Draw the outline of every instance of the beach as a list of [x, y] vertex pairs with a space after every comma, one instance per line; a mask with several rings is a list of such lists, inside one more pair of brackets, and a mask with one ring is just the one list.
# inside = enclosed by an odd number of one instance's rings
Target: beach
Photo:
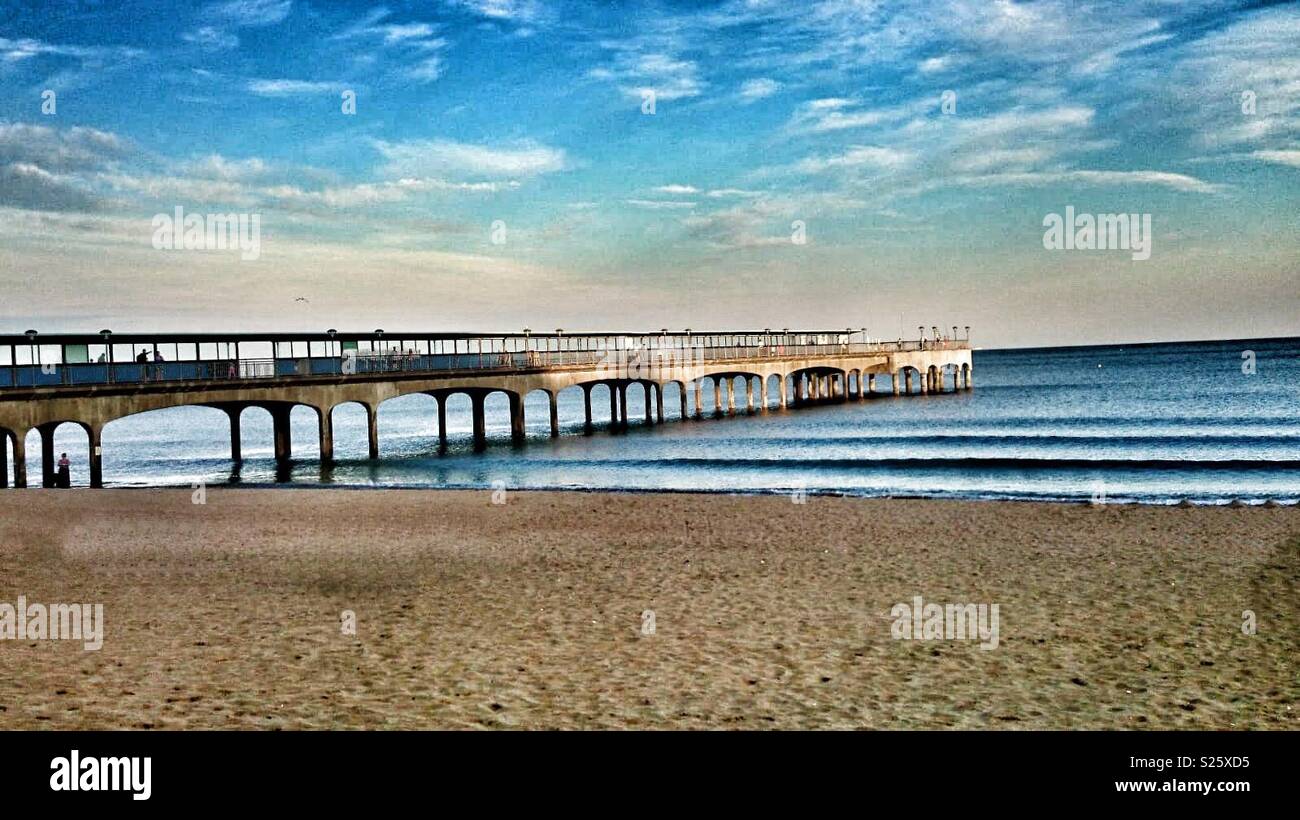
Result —
[[[1293, 506], [1199, 507], [889, 499], [704, 494], [208, 488], [200, 505], [190, 489], [0, 491], [0, 600], [103, 604], [103, 646], [94, 652], [71, 640], [0, 640], [0, 729], [114, 729], [730, 728], [1293, 729], [1300, 727], [1300, 510]], [[895, 606], [925, 602], [997, 605], [1000, 619], [996, 648], [963, 638], [895, 638]]]

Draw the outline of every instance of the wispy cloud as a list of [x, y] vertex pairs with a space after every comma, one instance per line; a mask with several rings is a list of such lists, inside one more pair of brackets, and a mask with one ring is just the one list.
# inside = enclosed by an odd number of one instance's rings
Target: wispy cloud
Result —
[[[427, 83], [439, 79], [445, 71], [446, 65], [444, 54], [451, 44], [442, 36], [438, 25], [425, 21], [394, 22], [390, 10], [378, 7], [331, 39], [353, 41], [374, 40], [376, 49], [383, 49], [400, 58], [402, 64], [397, 73], [406, 79]], [[376, 60], [377, 54], [367, 54], [367, 59]]]
[[248, 81], [247, 88], [253, 94], [266, 97], [280, 97], [299, 96], [332, 93], [339, 93], [345, 88], [343, 84], [334, 82], [309, 81], [293, 79], [253, 79]]
[[255, 27], [266, 26], [281, 22], [288, 16], [292, 7], [292, 0], [227, 0], [206, 6], [203, 13], [207, 16], [225, 21], [231, 25], [243, 27]]
[[548, 8], [539, 0], [449, 0], [449, 5], [461, 8], [479, 16], [493, 20], [519, 23], [534, 24], [541, 22], [549, 17]]
[[749, 104], [768, 97], [778, 92], [781, 87], [781, 83], [769, 78], [755, 78], [745, 81], [742, 85], [739, 92], [739, 96], [743, 103]]
[[1267, 162], [1288, 165], [1293, 167], [1300, 168], [1300, 150], [1263, 150], [1254, 152], [1250, 155], [1257, 159]]
[[634, 198], [623, 200], [628, 204], [640, 208], [652, 210], [675, 210], [690, 209], [696, 207], [696, 203], [689, 201], [657, 200], [651, 200]]
[[497, 147], [464, 143], [447, 140], [415, 140], [400, 142], [375, 141], [375, 146], [385, 160], [382, 171], [386, 176], [415, 177], [462, 175], [473, 177], [527, 177], [559, 171], [566, 167], [567, 158], [564, 151], [533, 142], [524, 142], [508, 147]]
[[239, 37], [231, 29], [264, 27], [279, 23], [288, 16], [292, 8], [292, 0], [227, 0], [205, 6], [200, 11], [200, 17], [207, 23], [181, 34], [183, 40], [210, 51], [233, 49], [239, 45]]

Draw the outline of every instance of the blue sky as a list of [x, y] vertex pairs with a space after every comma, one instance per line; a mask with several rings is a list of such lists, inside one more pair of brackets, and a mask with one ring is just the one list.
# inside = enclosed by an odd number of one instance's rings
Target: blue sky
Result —
[[[1300, 11], [1295, 3], [954, 0], [584, 4], [539, 0], [431, 0], [386, 5], [292, 0], [221, 0], [211, 4], [0, 2], [0, 327], [51, 330], [434, 328], [864, 327], [887, 339], [929, 325], [974, 325], [977, 342], [1005, 345], [1300, 334]], [[1152, 213], [1152, 258], [1139, 262], [1123, 251], [1053, 251], [1043, 248], [1043, 217], [1065, 211]], [[151, 246], [153, 214], [187, 211], [260, 214], [261, 256], [253, 262], [227, 251], [158, 251]], [[356, 114], [343, 113], [343, 93], [355, 93]], [[792, 242], [797, 221], [808, 241]]]

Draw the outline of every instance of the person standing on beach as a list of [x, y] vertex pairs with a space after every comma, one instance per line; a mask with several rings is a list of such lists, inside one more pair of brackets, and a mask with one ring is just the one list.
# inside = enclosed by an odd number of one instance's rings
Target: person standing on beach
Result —
[[65, 451], [57, 463], [58, 472], [55, 486], [58, 488], [70, 488], [70, 461]]

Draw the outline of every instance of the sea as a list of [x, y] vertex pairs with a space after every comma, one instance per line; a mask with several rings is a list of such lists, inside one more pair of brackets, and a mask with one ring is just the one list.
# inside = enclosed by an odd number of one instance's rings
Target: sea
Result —
[[[499, 393], [487, 399], [488, 448], [473, 452], [469, 400], [461, 395], [448, 400], [448, 448], [439, 452], [435, 401], [420, 394], [384, 402], [379, 413], [380, 458], [368, 459], [365, 412], [354, 404], [334, 409], [335, 464], [320, 466], [315, 412], [301, 407], [292, 413], [293, 463], [278, 469], [273, 457], [271, 416], [258, 408], [242, 414], [242, 463], [231, 462], [226, 414], [202, 407], [173, 408], [125, 418], [106, 425], [102, 443], [106, 487], [223, 485], [292, 487], [542, 489], [786, 494], [797, 500], [813, 494], [883, 497], [1038, 500], [1157, 504], [1297, 503], [1300, 498], [1300, 338], [1257, 340], [974, 351], [974, 390], [893, 397], [887, 377], [877, 377], [876, 392], [865, 400], [748, 414], [743, 383], [738, 381], [735, 416], [681, 420], [675, 387], [664, 389], [666, 423], [646, 425], [642, 390], [629, 389], [629, 430], [608, 430], [609, 401], [603, 386], [593, 392], [594, 431], [584, 432], [582, 391], [573, 387], [559, 395], [561, 437], [552, 439], [544, 393], [526, 398], [527, 441], [511, 443], [506, 397]], [[56, 432], [56, 452], [68, 451], [75, 484], [86, 485], [86, 435], [67, 423]], [[28, 454], [40, 454], [35, 433], [27, 443]], [[712, 389], [705, 385], [706, 410], [711, 409]], [[39, 477], [39, 465], [29, 463], [29, 475]]]

